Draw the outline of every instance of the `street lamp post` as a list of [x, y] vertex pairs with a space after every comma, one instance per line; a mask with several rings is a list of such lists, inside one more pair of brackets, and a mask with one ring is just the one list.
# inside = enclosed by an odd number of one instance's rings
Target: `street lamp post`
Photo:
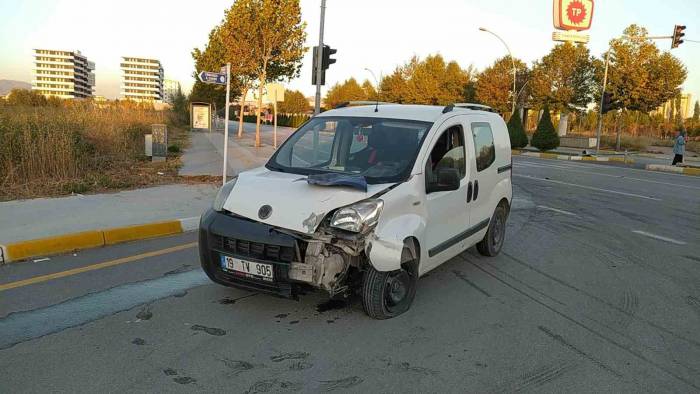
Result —
[[506, 48], [508, 52], [512, 62], [513, 74], [513, 87], [512, 96], [513, 94], [512, 113], [516, 112], [515, 111], [516, 103], [516, 75], [517, 73], [515, 65], [514, 58], [511, 51], [509, 47], [503, 39], [495, 33], [483, 27], [479, 27], [479, 30], [485, 32], [489, 33], [493, 35], [503, 43]]
[[372, 70], [368, 68], [364, 68], [364, 70], [369, 72], [373, 78], [375, 82], [376, 89], [376, 93], [377, 97], [376, 98], [377, 106], [375, 106], [375, 112], [378, 112], [378, 104], [380, 100], [380, 88], [379, 81], [376, 77], [376, 76]]

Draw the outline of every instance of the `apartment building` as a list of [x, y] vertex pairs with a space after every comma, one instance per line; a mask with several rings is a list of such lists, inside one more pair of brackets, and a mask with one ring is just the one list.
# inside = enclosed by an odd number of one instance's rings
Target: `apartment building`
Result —
[[164, 96], [163, 100], [170, 104], [173, 104], [173, 100], [175, 96], [180, 88], [180, 84], [178, 81], [171, 79], [164, 79]]
[[666, 120], [673, 120], [678, 113], [681, 118], [685, 119], [692, 116], [693, 106], [694, 102], [692, 100], [693, 98], [691, 93], [682, 93], [677, 97], [669, 100], [651, 113], [654, 114], [662, 114]]
[[153, 101], [162, 102], [164, 99], [164, 70], [159, 60], [146, 58], [123, 56], [120, 67], [122, 71], [121, 94], [121, 98], [137, 101]]
[[34, 59], [32, 89], [46, 96], [52, 96], [65, 99], [82, 98], [89, 98], [93, 96], [95, 84], [95, 64], [82, 55], [80, 51], [67, 51], [47, 49], [34, 49]]

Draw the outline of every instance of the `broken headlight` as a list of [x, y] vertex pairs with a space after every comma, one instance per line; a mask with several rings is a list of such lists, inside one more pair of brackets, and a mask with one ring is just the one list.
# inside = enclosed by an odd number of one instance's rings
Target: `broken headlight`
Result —
[[372, 228], [376, 225], [383, 207], [383, 201], [379, 199], [372, 199], [359, 202], [349, 206], [338, 209], [332, 217], [330, 225], [335, 228], [358, 233], [363, 233]]
[[212, 208], [219, 213], [223, 210], [223, 206], [230, 194], [237, 181], [237, 177], [224, 184], [219, 190], [214, 200]]

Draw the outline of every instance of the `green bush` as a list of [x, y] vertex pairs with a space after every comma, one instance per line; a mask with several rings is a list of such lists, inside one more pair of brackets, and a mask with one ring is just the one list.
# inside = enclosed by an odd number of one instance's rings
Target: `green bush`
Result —
[[524, 130], [521, 118], [518, 111], [516, 111], [509, 120], [507, 124], [510, 140], [511, 148], [522, 148], [528, 145], [528, 138]]
[[548, 106], [546, 104], [543, 110], [543, 114], [539, 122], [536, 130], [532, 137], [531, 145], [542, 151], [552, 150], [558, 147], [560, 143], [559, 137], [554, 128]]

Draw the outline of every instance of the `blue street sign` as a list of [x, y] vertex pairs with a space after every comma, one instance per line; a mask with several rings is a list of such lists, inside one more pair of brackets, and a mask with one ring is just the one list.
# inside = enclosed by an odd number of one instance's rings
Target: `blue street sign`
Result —
[[226, 85], [226, 73], [220, 73], [203, 71], [198, 74], [200, 81], [211, 84], [215, 84]]

